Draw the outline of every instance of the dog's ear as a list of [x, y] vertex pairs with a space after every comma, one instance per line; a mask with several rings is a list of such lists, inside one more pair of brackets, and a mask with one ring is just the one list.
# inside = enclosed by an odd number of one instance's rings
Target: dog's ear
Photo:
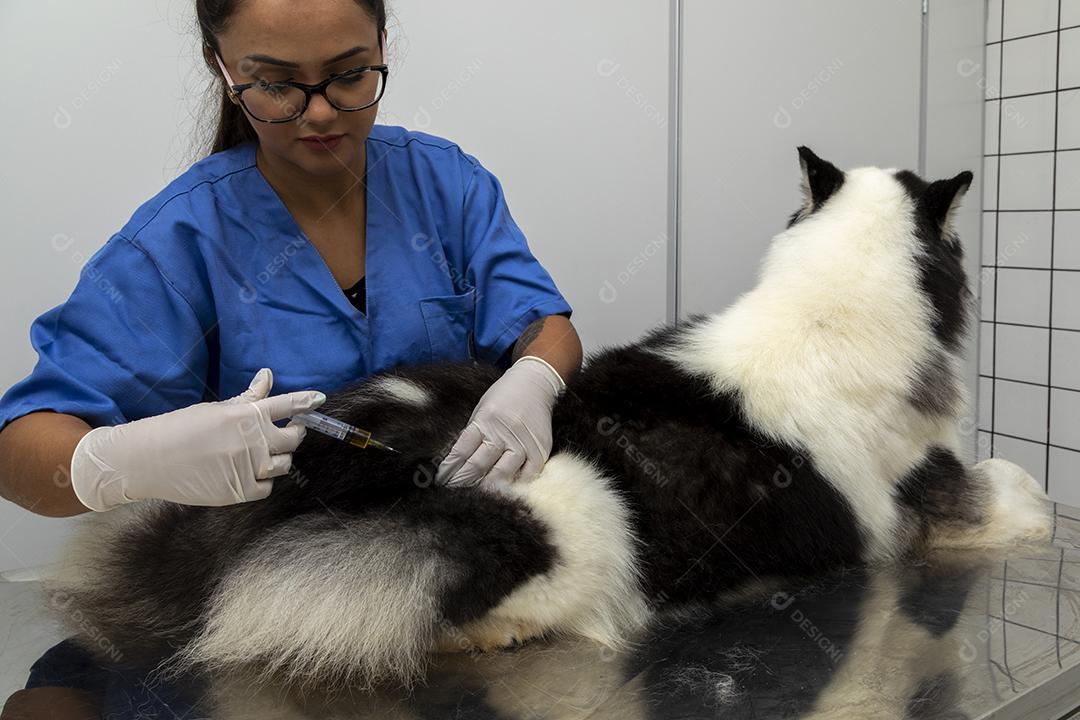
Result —
[[969, 171], [964, 171], [950, 179], [933, 181], [925, 190], [922, 200], [923, 206], [929, 217], [941, 227], [948, 225], [951, 221], [954, 213], [962, 198], [968, 190], [973, 180], [973, 174]]
[[804, 197], [803, 215], [808, 213], [822, 206], [827, 199], [835, 193], [843, 183], [844, 173], [832, 164], [822, 159], [806, 146], [798, 146], [798, 150], [802, 175], [801, 184]]

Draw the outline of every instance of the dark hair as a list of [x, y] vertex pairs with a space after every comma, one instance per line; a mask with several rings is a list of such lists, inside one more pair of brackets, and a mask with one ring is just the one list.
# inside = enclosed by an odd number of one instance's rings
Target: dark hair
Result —
[[[230, 148], [247, 141], [257, 141], [257, 136], [241, 107], [231, 101], [224, 89], [224, 81], [215, 60], [204, 53], [204, 59], [211, 70], [222, 82], [217, 123], [208, 151], [214, 153]], [[196, 0], [196, 10], [203, 46], [220, 53], [216, 35], [225, 30], [228, 20], [242, 0]], [[386, 26], [387, 18], [384, 0], [356, 0], [357, 4], [364, 8], [375, 22], [380, 43]]]

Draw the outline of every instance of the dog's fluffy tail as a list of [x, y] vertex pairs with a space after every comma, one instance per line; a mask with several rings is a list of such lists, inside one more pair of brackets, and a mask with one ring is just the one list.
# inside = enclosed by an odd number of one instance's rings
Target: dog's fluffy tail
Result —
[[373, 687], [386, 681], [410, 684], [422, 675], [439, 626], [440, 601], [461, 571], [439, 551], [435, 535], [403, 525], [398, 519], [316, 515], [306, 515], [285, 523], [262, 537], [242, 555], [209, 600], [204, 625], [173, 659], [176, 668], [197, 664], [212, 671], [253, 671], [267, 680], [283, 680], [290, 685]]
[[264, 525], [266, 517], [243, 505], [211, 511], [157, 502], [128, 506], [91, 518], [72, 543], [60, 571], [47, 585], [55, 606], [85, 641], [115, 659], [155, 668], [157, 677], [175, 677], [183, 673], [242, 674], [268, 682], [315, 689], [373, 689], [384, 685], [409, 686], [423, 676], [430, 654], [445, 634], [480, 620], [518, 586], [552, 568], [556, 555], [548, 529], [522, 501], [477, 490], [430, 489], [386, 505], [352, 513], [325, 508]]
[[46, 601], [88, 647], [109, 660], [153, 668], [157, 677], [174, 677], [186, 672], [241, 673], [271, 682], [328, 689], [341, 686], [372, 688], [386, 681], [409, 685], [421, 676], [443, 619], [442, 608], [448, 597], [459, 597], [466, 569], [447, 552], [448, 538], [441, 529], [402, 513], [351, 515], [333, 512], [301, 514], [242, 541], [246, 522], [229, 523], [224, 514], [154, 502], [123, 507], [88, 519], [72, 541], [63, 561], [45, 584]]

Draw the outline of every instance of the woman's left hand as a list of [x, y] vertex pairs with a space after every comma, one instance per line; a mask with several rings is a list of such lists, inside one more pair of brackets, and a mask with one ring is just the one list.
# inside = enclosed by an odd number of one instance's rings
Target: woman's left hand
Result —
[[509, 481], [513, 479], [531, 480], [540, 472], [549, 457], [552, 441], [551, 414], [555, 402], [566, 386], [558, 372], [543, 359], [533, 355], [527, 355], [518, 359], [483, 395], [473, 411], [468, 424], [436, 472], [435, 483], [455, 487], [475, 485], [484, 479]]

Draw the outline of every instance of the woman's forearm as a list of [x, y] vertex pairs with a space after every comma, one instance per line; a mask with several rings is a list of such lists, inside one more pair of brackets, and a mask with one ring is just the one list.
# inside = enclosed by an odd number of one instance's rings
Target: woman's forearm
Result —
[[512, 362], [525, 355], [535, 355], [545, 360], [557, 371], [565, 382], [580, 369], [582, 362], [582, 346], [576, 330], [568, 318], [561, 315], [551, 315], [536, 320], [525, 329], [515, 344], [512, 355]]
[[86, 422], [72, 415], [45, 411], [31, 413], [18, 418], [7, 425], [0, 434], [0, 495], [9, 500], [37, 514], [52, 517], [65, 517], [80, 514], [88, 511], [73, 491], [70, 480], [71, 459], [78, 441], [92, 429]]

